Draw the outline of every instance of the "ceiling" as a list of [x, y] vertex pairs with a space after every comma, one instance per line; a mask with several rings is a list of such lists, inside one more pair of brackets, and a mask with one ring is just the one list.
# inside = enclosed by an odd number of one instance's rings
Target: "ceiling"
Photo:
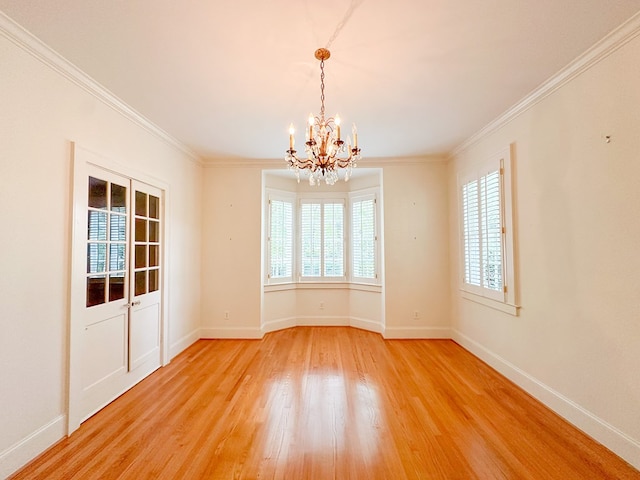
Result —
[[0, 9], [141, 114], [206, 160], [227, 159], [282, 159], [288, 146], [288, 126], [292, 122], [301, 130], [309, 113], [320, 110], [320, 68], [313, 51], [330, 43], [331, 58], [325, 62], [325, 103], [328, 116], [338, 112], [346, 125], [356, 122], [363, 157], [407, 157], [445, 154], [491, 122], [640, 9], [640, 0], [350, 0], [0, 0]]

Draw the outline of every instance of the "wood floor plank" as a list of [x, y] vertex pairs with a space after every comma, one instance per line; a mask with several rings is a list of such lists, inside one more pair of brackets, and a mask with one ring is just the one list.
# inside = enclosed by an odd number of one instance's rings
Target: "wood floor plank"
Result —
[[372, 332], [340, 327], [299, 327], [268, 334], [261, 340], [201, 340], [91, 418], [70, 437], [58, 443], [11, 478], [19, 479], [321, 479], [533, 479], [619, 479], [640, 480], [639, 472], [557, 416], [451, 340], [385, 340]]

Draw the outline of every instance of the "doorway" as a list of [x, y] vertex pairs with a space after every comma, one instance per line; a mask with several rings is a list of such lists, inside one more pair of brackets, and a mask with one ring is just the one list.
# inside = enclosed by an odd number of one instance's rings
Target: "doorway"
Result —
[[149, 183], [140, 181], [100, 164], [96, 155], [74, 147], [73, 233], [72, 247], [68, 433], [73, 432], [85, 420], [161, 366], [164, 336], [163, 310], [164, 190]]

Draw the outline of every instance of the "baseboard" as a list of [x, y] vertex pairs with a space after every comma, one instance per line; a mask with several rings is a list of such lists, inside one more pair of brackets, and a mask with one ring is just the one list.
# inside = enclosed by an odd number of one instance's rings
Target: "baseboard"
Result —
[[606, 447], [636, 468], [640, 470], [640, 442], [634, 439], [595, 415], [573, 401], [551, 388], [475, 341], [454, 329], [452, 333], [453, 340], [477, 357], [481, 359], [507, 378], [516, 384], [556, 413]]
[[298, 325], [296, 317], [287, 317], [280, 319], [274, 320], [263, 323], [261, 330], [264, 333], [268, 333], [294, 327]]
[[201, 334], [200, 329], [197, 329], [192, 332], [184, 336], [176, 342], [170, 345], [169, 354], [169, 358], [172, 359], [194, 343], [201, 338]]
[[349, 326], [350, 322], [348, 317], [338, 316], [296, 316], [297, 326]]
[[374, 321], [367, 319], [355, 317], [350, 317], [350, 326], [356, 328], [369, 331], [376, 333], [382, 334], [384, 330], [384, 326], [379, 322]]
[[385, 339], [451, 339], [451, 329], [448, 327], [385, 327], [382, 334]]
[[294, 327], [299, 326], [348, 326], [378, 333], [382, 333], [383, 328], [380, 323], [368, 319], [353, 317], [348, 318], [342, 317], [315, 317], [288, 317], [276, 320], [265, 322], [262, 327], [262, 332], [267, 333]]
[[26, 437], [0, 453], [0, 478], [6, 478], [17, 471], [61, 439], [66, 436], [66, 428], [67, 424], [66, 415], [62, 414]]
[[200, 329], [200, 339], [262, 339], [263, 334], [260, 328], [248, 327], [237, 327], [233, 328], [229, 327], [206, 327]]

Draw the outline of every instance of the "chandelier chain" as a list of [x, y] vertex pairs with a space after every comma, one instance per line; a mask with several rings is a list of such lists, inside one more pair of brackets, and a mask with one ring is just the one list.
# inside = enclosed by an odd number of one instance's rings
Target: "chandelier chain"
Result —
[[324, 91], [324, 60], [321, 60], [320, 66], [321, 72], [321, 109], [320, 113], [321, 115], [321, 119], [324, 123], [325, 113], [325, 106], [324, 102], [325, 98]]

